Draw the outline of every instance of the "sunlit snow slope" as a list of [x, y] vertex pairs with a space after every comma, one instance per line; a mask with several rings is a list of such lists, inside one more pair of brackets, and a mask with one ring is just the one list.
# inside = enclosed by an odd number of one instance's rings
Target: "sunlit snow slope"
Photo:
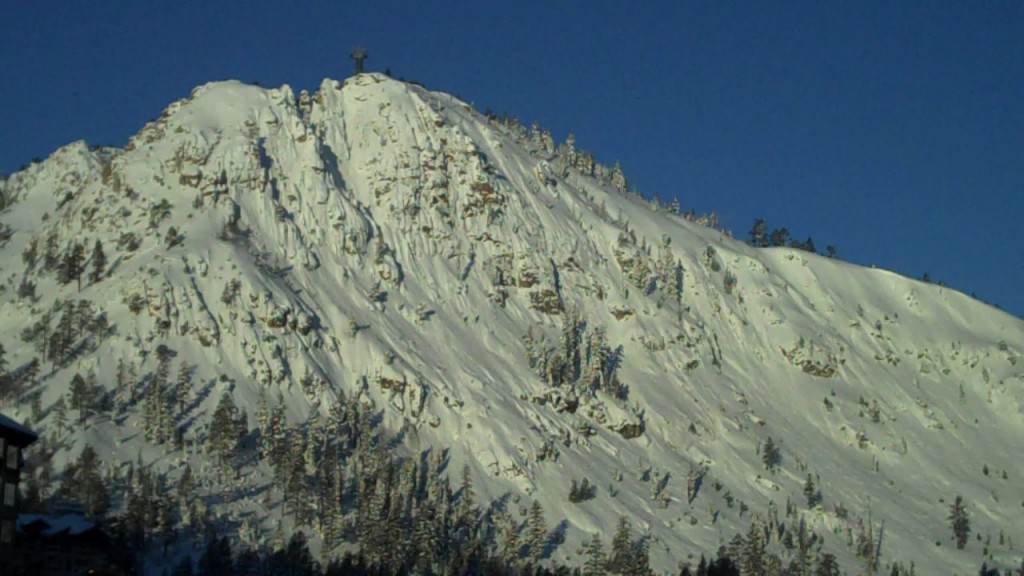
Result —
[[[579, 543], [599, 531], [607, 543], [621, 514], [650, 537], [653, 565], [671, 571], [685, 550], [715, 551], [758, 517], [792, 523], [800, 516], [851, 574], [862, 568], [852, 545], [862, 521], [883, 532], [881, 561], [915, 562], [919, 574], [975, 573], [987, 545], [991, 565], [1017, 565], [1024, 545], [1024, 458], [1024, 322], [953, 290], [787, 248], [755, 249], [578, 171], [562, 152], [529, 145], [454, 98], [371, 73], [340, 81], [326, 80], [312, 96], [224, 81], [202, 86], [135, 135], [124, 149], [93, 149], [76, 142], [9, 178], [6, 193], [14, 202], [0, 217], [12, 234], [0, 249], [0, 338], [15, 369], [39, 354], [18, 335], [58, 299], [87, 299], [107, 314], [113, 332], [66, 368], [40, 370], [42, 419], [31, 424], [46, 434], [55, 432], [52, 406], [75, 373], [94, 369], [101, 385], [112, 387], [118, 360], [132, 359], [149, 371], [160, 343], [196, 366], [196, 401], [184, 422], [189, 437], [201, 439], [224, 388], [252, 415], [261, 390], [286, 398], [289, 418], [296, 422], [340, 393], [370, 397], [407, 451], [449, 447], [453, 471], [468, 462], [478, 482], [478, 498], [541, 499], [549, 522], [568, 521], [567, 539], [554, 556], [577, 564]], [[202, 454], [149, 447], [137, 431], [142, 417], [136, 413], [119, 426], [100, 418], [74, 433], [60, 457], [71, 460], [85, 442], [114, 462], [131, 462], [140, 453], [173, 476], [184, 458], [199, 463]], [[97, 282], [59, 284], [53, 274], [28, 271], [22, 255], [34, 238], [42, 254], [48, 235], [62, 252], [73, 241], [104, 244], [111, 273]], [[961, 493], [971, 515], [972, 537], [963, 551], [952, 543], [948, 506]], [[586, 477], [598, 487], [596, 499], [568, 502], [569, 481]], [[782, 451], [779, 468], [769, 472], [759, 452], [770, 436]], [[808, 510], [802, 488], [809, 473], [821, 488], [822, 505]], [[5, 412], [31, 421], [30, 401], [9, 397]], [[17, 296], [24, 279], [36, 282], [37, 301]], [[706, 469], [698, 494], [688, 499], [688, 479]], [[279, 508], [254, 503], [259, 515], [275, 516]], [[264, 482], [252, 472], [242, 482]]]

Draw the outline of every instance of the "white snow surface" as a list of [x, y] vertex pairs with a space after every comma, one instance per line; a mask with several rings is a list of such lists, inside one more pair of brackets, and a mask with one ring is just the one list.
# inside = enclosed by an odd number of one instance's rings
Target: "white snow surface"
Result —
[[[187, 420], [189, 438], [201, 440], [223, 387], [252, 415], [261, 389], [285, 396], [291, 421], [301, 421], [339, 394], [372, 398], [409, 453], [433, 447], [450, 449], [449, 471], [471, 466], [481, 501], [504, 495], [541, 500], [550, 526], [566, 518], [570, 527], [554, 558], [579, 564], [578, 545], [596, 531], [609, 543], [618, 515], [629, 516], [637, 533], [649, 534], [654, 567], [672, 572], [687, 550], [713, 552], [773, 506], [782, 518], [788, 498], [850, 574], [862, 568], [845, 536], [861, 517], [885, 528], [881, 562], [915, 562], [919, 574], [975, 573], [982, 560], [982, 537], [991, 536], [989, 565], [1018, 566], [1023, 544], [1024, 322], [950, 288], [787, 248], [757, 249], [665, 211], [525, 148], [460, 100], [372, 73], [342, 82], [327, 79], [312, 96], [224, 81], [199, 87], [134, 136], [123, 150], [93, 150], [78, 141], [10, 178], [5, 186], [14, 203], [0, 217], [15, 233], [0, 251], [0, 337], [15, 368], [36, 354], [17, 334], [57, 298], [88, 298], [106, 312], [116, 332], [97, 351], [54, 373], [41, 371], [43, 418], [30, 424], [42, 434], [55, 434], [51, 407], [76, 372], [95, 369], [101, 382], [113, 382], [118, 359], [132, 359], [151, 371], [155, 347], [163, 342], [197, 367], [197, 404]], [[537, 401], [549, 388], [528, 365], [523, 338], [530, 328], [558, 346], [563, 314], [547, 314], [531, 304], [545, 288], [593, 328], [605, 327], [612, 349], [621, 347], [620, 377], [630, 392], [624, 403], [599, 392], [572, 414]], [[113, 270], [97, 284], [60, 286], [51, 274], [37, 277], [37, 303], [17, 298], [25, 246], [55, 230], [61, 242], [103, 240]], [[101, 418], [74, 432], [60, 459], [73, 459], [86, 442], [117, 465], [142, 457], [173, 479], [186, 459], [203, 468], [202, 450], [171, 451], [144, 443], [137, 414], [120, 427]], [[665, 275], [638, 289], [620, 261], [681, 262], [682, 299], [669, 296]], [[972, 537], [964, 550], [955, 549], [947, 516], [954, 496], [962, 494], [971, 515]], [[280, 507], [241, 499], [214, 506], [230, 518], [254, 509], [271, 528]], [[585, 477], [598, 487], [597, 498], [574, 505], [567, 500], [570, 479]], [[770, 437], [782, 448], [782, 464], [775, 473], [766, 470], [757, 449]], [[823, 506], [808, 511], [801, 491], [808, 473], [820, 478]], [[690, 466], [709, 469], [700, 492], [689, 504], [685, 487]], [[663, 508], [638, 470], [669, 476]], [[248, 241], [219, 239], [229, 221], [248, 232]], [[170, 215], [150, 229], [150, 208], [166, 199]], [[613, 428], [643, 421], [644, 434], [627, 440]], [[125, 232], [138, 234], [142, 245], [133, 252], [115, 246]], [[25, 399], [8, 402], [6, 412], [26, 420], [30, 405]], [[229, 280], [240, 281], [240, 294], [228, 305], [220, 297]], [[147, 306], [136, 315], [125, 304], [133, 293], [142, 295]], [[538, 451], [553, 440], [559, 459], [538, 461]], [[266, 469], [244, 473], [243, 483], [266, 483]], [[407, 382], [404, 392], [382, 390], [381, 378]], [[184, 239], [169, 249], [164, 239], [172, 225]], [[298, 381], [308, 372], [320, 385], [305, 392]], [[637, 240], [621, 249], [617, 239], [628, 228]], [[834, 368], [832, 377], [810, 374], [815, 364]], [[494, 284], [500, 265], [513, 285]], [[370, 298], [376, 284], [387, 295], [383, 304]], [[835, 515], [836, 503], [850, 511], [847, 520]], [[731, 294], [724, 288], [727, 274], [736, 278]], [[877, 402], [879, 422], [868, 415]]]

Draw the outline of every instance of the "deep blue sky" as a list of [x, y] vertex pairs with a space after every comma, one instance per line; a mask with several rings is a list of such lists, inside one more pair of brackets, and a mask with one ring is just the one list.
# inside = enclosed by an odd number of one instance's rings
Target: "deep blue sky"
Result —
[[174, 2], [14, 2], [0, 10], [0, 169], [6, 173], [75, 139], [120, 146], [148, 120], [200, 83], [227, 78], [312, 89], [325, 77], [342, 78], [350, 74], [349, 49], [360, 44], [370, 49], [368, 68], [423, 82], [431, 89], [453, 93], [477, 106], [539, 122], [562, 140], [570, 132], [603, 163], [621, 162], [632, 185], [646, 196], [677, 197], [684, 208], [718, 212], [725, 226], [744, 237], [757, 216], [800, 237], [812, 236], [820, 249], [834, 243], [842, 258], [919, 277], [924, 274], [1024, 316], [1024, 2], [689, 2], [543, 1], [490, 2], [349, 0], [322, 2], [232, 2], [179, 0]]

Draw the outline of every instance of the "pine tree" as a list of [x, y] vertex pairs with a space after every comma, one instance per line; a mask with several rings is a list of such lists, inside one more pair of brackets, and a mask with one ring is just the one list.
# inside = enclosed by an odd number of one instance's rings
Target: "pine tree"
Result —
[[187, 508], [195, 496], [195, 480], [190, 465], [186, 462], [185, 467], [178, 482], [177, 489], [177, 496], [179, 500], [179, 507], [183, 509]]
[[840, 576], [841, 573], [837, 559], [832, 553], [826, 553], [819, 557], [817, 566], [815, 569], [814, 576]]
[[496, 521], [500, 536], [501, 550], [501, 555], [508, 563], [513, 564], [519, 561], [522, 544], [519, 535], [519, 525], [506, 510], [501, 510]]
[[299, 526], [308, 523], [309, 511], [309, 500], [307, 496], [308, 485], [304, 462], [301, 456], [301, 441], [297, 437], [296, 448], [289, 450], [285, 472], [284, 486], [285, 494], [285, 503]]
[[764, 445], [762, 455], [762, 460], [766, 469], [770, 471], [775, 471], [781, 462], [781, 452], [770, 436]]
[[128, 474], [128, 482], [129, 486], [125, 517], [125, 531], [129, 535], [128, 539], [132, 546], [141, 547], [143, 543], [151, 532], [151, 527], [155, 522], [151, 504], [155, 499], [155, 491], [152, 479], [149, 472], [143, 465], [141, 451], [138, 455], [136, 463], [132, 465]]
[[68, 250], [65, 254], [62, 260], [58, 276], [58, 280], [65, 285], [72, 281], [76, 281], [78, 290], [81, 291], [81, 276], [84, 271], [85, 255], [85, 250], [83, 245], [76, 241]]
[[767, 228], [765, 220], [759, 218], [754, 221], [753, 227], [750, 232], [750, 245], [757, 247], [764, 247], [768, 246]]
[[147, 441], [162, 443], [170, 440], [173, 436], [173, 426], [168, 407], [170, 367], [170, 361], [174, 353], [165, 345], [161, 344], [156, 348], [157, 365], [146, 392], [146, 401], [144, 417], [145, 431]]
[[427, 574], [433, 571], [438, 560], [441, 542], [440, 537], [436, 530], [434, 519], [437, 515], [433, 504], [424, 500], [419, 503], [414, 514], [413, 537], [416, 544], [416, 556], [414, 560], [414, 565], [418, 573]]
[[185, 410], [188, 405], [189, 398], [192, 387], [192, 369], [184, 359], [179, 364], [173, 395], [177, 410], [177, 415], [180, 419], [184, 416]]
[[475, 503], [475, 496], [473, 487], [471, 470], [468, 464], [463, 466], [461, 483], [459, 492], [458, 509], [455, 516], [457, 527], [465, 536], [472, 527], [475, 522], [474, 512], [476, 508]]
[[607, 562], [601, 539], [599, 534], [595, 532], [586, 547], [586, 559], [582, 571], [582, 576], [604, 576], [606, 573], [606, 564]]
[[320, 531], [324, 549], [328, 551], [333, 550], [341, 538], [343, 493], [344, 480], [343, 472], [334, 449], [329, 449], [323, 464], [317, 469], [318, 477], [318, 507], [320, 519]]
[[208, 440], [208, 450], [218, 456], [222, 465], [227, 465], [233, 460], [239, 437], [238, 420], [238, 410], [229, 391], [225, 390], [222, 394], [212, 418]]
[[38, 239], [32, 238], [22, 253], [22, 258], [23, 262], [26, 266], [26, 274], [31, 273], [34, 269], [36, 265], [38, 256]]
[[134, 379], [134, 368], [130, 368], [124, 363], [123, 359], [119, 359], [117, 368], [116, 381], [116, 388], [114, 393], [113, 419], [119, 423], [128, 409], [129, 399], [135, 384]]
[[957, 495], [955, 499], [955, 503], [951, 505], [949, 518], [956, 543], [957, 549], [964, 549], [970, 535], [969, 517], [963, 502], [962, 496]]
[[53, 406], [53, 410], [55, 417], [55, 424], [58, 437], [63, 437], [63, 431], [67, 424], [67, 405], [63, 395], [60, 395]]
[[257, 406], [256, 416], [257, 422], [257, 428], [259, 432], [259, 439], [258, 452], [261, 459], [267, 458], [271, 451], [271, 415], [265, 391], [266, 390], [260, 387], [260, 394]]
[[177, 539], [177, 521], [170, 500], [166, 497], [159, 499], [156, 504], [157, 510], [157, 531], [163, 547], [163, 552], [166, 556], [168, 550], [173, 542]]
[[89, 276], [90, 283], [94, 284], [102, 279], [106, 271], [107, 262], [107, 258], [103, 249], [102, 243], [98, 238], [94, 245], [91, 257], [92, 269]]
[[619, 516], [617, 528], [612, 540], [610, 556], [608, 562], [607, 567], [610, 572], [617, 573], [624, 572], [633, 562], [633, 543], [630, 532], [631, 528], [629, 520], [623, 516]]
[[175, 566], [170, 576], [194, 576], [195, 573], [191, 556], [186, 554], [179, 561]]
[[527, 518], [526, 529], [527, 545], [529, 549], [529, 557], [535, 563], [539, 561], [543, 556], [547, 542], [547, 527], [544, 515], [543, 507], [539, 500], [534, 500], [532, 504]]
[[654, 576], [650, 567], [649, 550], [649, 546], [646, 538], [640, 538], [632, 544], [632, 555], [630, 563], [623, 572], [623, 576]]
[[43, 268], [47, 271], [57, 270], [60, 264], [60, 259], [58, 255], [58, 238], [55, 231], [53, 231], [47, 236], [44, 248], [43, 261]]
[[6, 351], [0, 342], [0, 400], [10, 395], [14, 395], [14, 377], [7, 371]]
[[691, 463], [687, 477], [687, 502], [692, 503], [697, 496], [703, 479], [704, 471], [704, 467], [696, 468], [695, 469]]
[[741, 572], [730, 557], [724, 556], [719, 556], [708, 568], [708, 576], [741, 576]]
[[746, 574], [762, 574], [765, 570], [765, 547], [764, 532], [760, 523], [756, 519], [751, 522], [744, 544], [742, 556], [742, 571]]
[[197, 563], [198, 572], [204, 576], [229, 576], [232, 572], [233, 563], [230, 543], [226, 536], [219, 539], [213, 538], [208, 542], [203, 554], [200, 557]]
[[110, 505], [110, 497], [108, 489], [100, 472], [101, 461], [93, 448], [87, 445], [82, 451], [76, 461], [67, 465], [64, 474], [64, 482], [62, 486], [62, 493], [68, 500], [82, 504], [89, 518], [100, 518], [105, 514]]
[[873, 553], [874, 544], [873, 523], [870, 518], [869, 512], [869, 518], [866, 524], [861, 519], [859, 522], [856, 544], [856, 552], [858, 556], [865, 560], [867, 564], [870, 564]]
[[790, 237], [789, 231], [784, 227], [782, 228], [773, 230], [770, 235], [769, 244], [771, 246], [779, 247], [788, 245]]
[[75, 373], [70, 383], [71, 401], [72, 408], [78, 411], [78, 422], [82, 423], [92, 410], [93, 402], [93, 393], [86, 381], [79, 373]]
[[49, 336], [47, 344], [47, 359], [51, 361], [54, 367], [63, 366], [70, 356], [74, 345], [79, 335], [75, 319], [74, 306], [64, 305], [57, 327]]
[[816, 488], [810, 473], [808, 473], [803, 491], [806, 499], [808, 508], [813, 508], [820, 503], [821, 496], [819, 491]]
[[708, 565], [707, 560], [703, 554], [702, 554], [696, 571], [695, 576], [707, 576], [708, 572]]

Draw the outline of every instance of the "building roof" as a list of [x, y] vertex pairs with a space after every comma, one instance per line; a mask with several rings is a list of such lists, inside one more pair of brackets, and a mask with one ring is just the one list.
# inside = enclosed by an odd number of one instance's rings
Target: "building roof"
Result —
[[18, 531], [22, 531], [31, 526], [36, 526], [38, 531], [41, 535], [49, 537], [64, 533], [75, 536], [97, 528], [96, 524], [78, 515], [65, 515], [58, 517], [34, 514], [21, 514], [17, 520]]
[[33, 442], [38, 439], [38, 434], [25, 426], [20, 424], [14, 420], [0, 413], [0, 434], [13, 437], [13, 441], [23, 447]]

